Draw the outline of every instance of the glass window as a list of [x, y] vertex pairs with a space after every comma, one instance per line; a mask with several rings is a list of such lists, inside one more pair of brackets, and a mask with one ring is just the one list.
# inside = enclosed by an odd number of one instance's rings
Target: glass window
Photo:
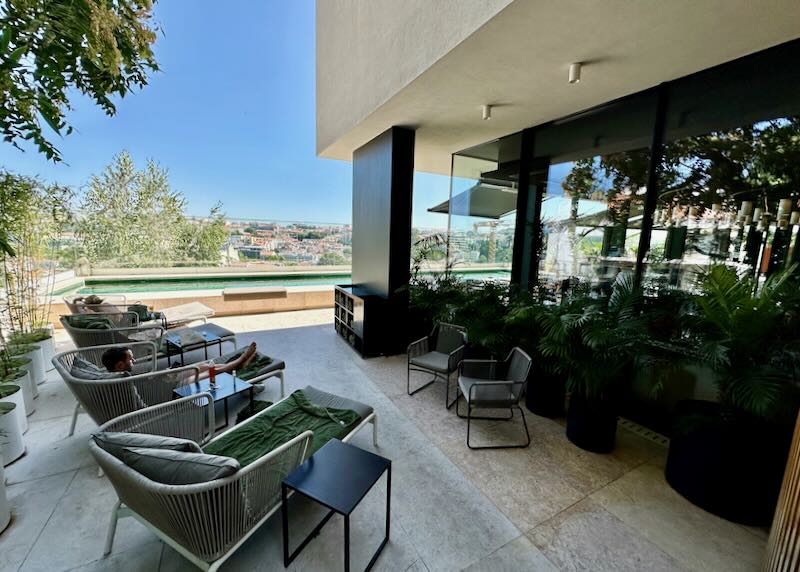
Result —
[[800, 183], [800, 72], [796, 66], [780, 64], [800, 58], [800, 47], [789, 44], [676, 81], [670, 85], [663, 159], [659, 166], [658, 197], [650, 246], [645, 259], [644, 285], [654, 290], [667, 284], [691, 291], [696, 288], [698, 277], [713, 263], [729, 264], [741, 273], [750, 273], [762, 279], [790, 263], [800, 252], [795, 246], [800, 213], [798, 194]]
[[549, 167], [536, 175], [544, 188], [541, 211], [542, 245], [539, 256], [539, 281], [555, 287], [570, 279], [577, 279], [599, 289], [609, 286], [620, 271], [635, 269], [640, 236], [650, 158], [649, 145], [655, 118], [656, 95], [652, 92], [645, 92], [569, 119], [554, 123], [536, 131], [533, 151], [535, 160], [546, 159]]
[[430, 210], [449, 213], [448, 242], [448, 261], [455, 271], [464, 274], [465, 278], [509, 280], [510, 276], [514, 239], [519, 172], [521, 133], [513, 135], [462, 151], [453, 156], [452, 175], [450, 182], [450, 195], [447, 201], [435, 206]]

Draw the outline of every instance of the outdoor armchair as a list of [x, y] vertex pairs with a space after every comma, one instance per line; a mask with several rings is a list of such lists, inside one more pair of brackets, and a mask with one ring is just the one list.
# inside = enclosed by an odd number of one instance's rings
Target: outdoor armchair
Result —
[[[153, 481], [131, 468], [89, 439], [89, 449], [117, 492], [118, 500], [113, 509], [104, 554], [108, 555], [112, 551], [118, 518], [122, 516], [133, 516], [196, 566], [204, 570], [215, 571], [281, 507], [281, 481], [306, 459], [310, 451], [313, 433], [307, 430], [227, 477], [190, 485], [167, 485]], [[206, 428], [215, 426], [211, 394], [203, 393], [135, 412], [110, 421], [99, 429], [104, 432], [144, 433], [189, 439], [197, 444], [207, 446], [257, 419], [281, 403], [277, 403], [213, 438]], [[359, 415], [362, 421], [341, 440], [346, 442], [368, 424], [373, 424], [373, 442], [377, 447], [377, 417], [370, 407], [354, 403], [360, 409], [366, 407]], [[308, 387], [304, 390], [318, 406], [345, 407], [349, 400]]]
[[[456, 401], [450, 402], [449, 397], [450, 375], [456, 372], [464, 354], [467, 338], [464, 327], [440, 322], [434, 327], [431, 334], [410, 344], [407, 350], [407, 395], [412, 395], [429, 386], [439, 379], [445, 381], [446, 389], [445, 404], [449, 409]], [[413, 371], [428, 373], [433, 375], [433, 379], [412, 391], [410, 384], [410, 374]]]
[[[158, 356], [157, 347], [154, 342], [136, 342], [134, 343], [100, 345], [63, 352], [56, 355], [52, 361], [57, 370], [76, 399], [76, 403], [70, 425], [69, 436], [73, 436], [79, 412], [85, 411], [98, 426], [118, 416], [171, 400], [175, 397], [173, 391], [176, 387], [197, 381], [200, 369], [192, 365], [157, 371]], [[84, 379], [73, 376], [72, 370], [75, 359], [79, 357], [99, 368], [103, 367], [101, 359], [104, 352], [112, 347], [126, 347], [131, 349], [136, 359], [132, 375], [103, 379]]]
[[[459, 417], [467, 419], [467, 446], [472, 449], [517, 448], [527, 447], [531, 442], [524, 413], [519, 403], [525, 389], [532, 362], [531, 357], [518, 347], [514, 347], [504, 361], [488, 360], [463, 360], [460, 366], [456, 402], [462, 394], [467, 404], [467, 416], [461, 415], [458, 404], [455, 411]], [[525, 444], [490, 446], [471, 446], [470, 441], [470, 427], [472, 419], [501, 420], [512, 420], [515, 407], [521, 414], [526, 437]], [[473, 408], [486, 409], [509, 409], [509, 417], [478, 417], [472, 415]]]
[[59, 320], [78, 348], [99, 345], [115, 344], [151, 340], [157, 341], [163, 336], [164, 328], [156, 325], [140, 325], [138, 315], [133, 312], [120, 312], [116, 313], [97, 313], [60, 316]]

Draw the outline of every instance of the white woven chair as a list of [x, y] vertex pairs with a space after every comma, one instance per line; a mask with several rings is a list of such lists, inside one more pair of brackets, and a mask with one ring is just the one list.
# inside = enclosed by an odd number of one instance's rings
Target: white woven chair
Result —
[[[121, 415], [174, 399], [173, 390], [177, 387], [198, 381], [199, 369], [192, 365], [157, 371], [158, 356], [157, 347], [154, 342], [137, 342], [132, 343], [93, 346], [60, 353], [53, 358], [52, 362], [77, 401], [74, 409], [68, 436], [73, 436], [79, 412], [84, 411], [99, 425]], [[109, 379], [91, 380], [76, 378], [71, 372], [75, 358], [79, 357], [102, 368], [102, 356], [108, 348], [123, 347], [132, 349], [136, 362], [131, 376]]]
[[[313, 435], [311, 431], [306, 431], [229, 477], [192, 485], [166, 485], [152, 481], [129, 467], [90, 440], [90, 450], [120, 498], [113, 508], [104, 554], [108, 555], [112, 551], [118, 518], [131, 515], [195, 565], [204, 570], [215, 571], [281, 506], [281, 481], [306, 459]], [[189, 439], [200, 445], [209, 443], [253, 420], [279, 404], [274, 405], [214, 438], [208, 428], [215, 427], [213, 401], [210, 394], [204, 393], [138, 411], [110, 421], [101, 427], [101, 431], [147, 433]], [[369, 423], [373, 423], [373, 440], [377, 447], [377, 418], [374, 412], [362, 419], [361, 423], [341, 440], [346, 442]]]

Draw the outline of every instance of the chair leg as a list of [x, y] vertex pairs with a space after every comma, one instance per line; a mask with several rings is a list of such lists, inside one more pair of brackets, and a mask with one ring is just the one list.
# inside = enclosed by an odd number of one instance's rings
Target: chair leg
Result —
[[451, 403], [449, 400], [449, 390], [451, 378], [451, 374], [449, 372], [445, 380], [446, 386], [446, 394], [445, 401], [446, 409], [450, 409], [457, 402], [458, 398], [458, 389], [456, 389], [456, 397]]
[[119, 511], [121, 506], [121, 502], [117, 501], [112, 511], [111, 519], [107, 535], [104, 552], [104, 556], [108, 556], [112, 552], [115, 533], [119, 516]]
[[280, 370], [277, 374], [277, 378], [278, 376], [280, 380], [280, 394], [281, 398], [285, 398], [284, 370]]
[[377, 415], [375, 415], [372, 420], [373, 430], [373, 445], [378, 448], [378, 420]]
[[509, 418], [502, 420], [511, 420], [513, 417], [513, 407], [515, 407], [519, 410], [521, 415], [526, 437], [526, 442], [523, 444], [505, 445], [485, 446], [472, 446], [469, 441], [470, 433], [470, 425], [472, 419], [498, 419], [496, 418], [487, 418], [471, 417], [471, 408], [471, 404], [468, 409], [467, 420], [468, 420], [467, 431], [467, 447], [474, 450], [489, 449], [525, 448], [530, 445], [530, 436], [524, 413], [521, 407], [518, 404], [509, 408], [511, 414]]
[[[434, 374], [434, 378], [427, 383], [419, 387], [412, 391], [411, 392], [410, 385], [410, 365], [407, 365], [407, 395], [411, 396], [424, 389], [429, 386], [435, 382], [437, 378], [436, 374]], [[414, 371], [420, 371], [419, 369]]]
[[73, 413], [72, 417], [69, 431], [68, 436], [69, 437], [73, 436], [75, 429], [79, 412], [81, 407], [80, 403], [76, 403]]

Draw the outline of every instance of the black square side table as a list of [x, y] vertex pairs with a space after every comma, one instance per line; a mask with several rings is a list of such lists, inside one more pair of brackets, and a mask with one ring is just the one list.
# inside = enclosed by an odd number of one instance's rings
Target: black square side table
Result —
[[254, 388], [253, 384], [235, 377], [227, 373], [218, 373], [216, 376], [216, 388], [212, 389], [210, 379], [208, 378], [201, 379], [195, 383], [191, 383], [175, 388], [173, 391], [175, 398], [189, 397], [201, 393], [210, 393], [215, 403], [222, 400], [224, 404], [225, 424], [223, 427], [229, 426], [229, 416], [228, 399], [233, 396], [248, 391], [249, 393], [249, 403], [251, 415], [254, 412]]
[[[334, 514], [341, 514], [344, 518], [344, 571], [350, 572], [350, 515], [383, 474], [387, 471], [387, 483], [385, 537], [367, 565], [365, 572], [371, 569], [389, 539], [390, 529], [391, 460], [334, 439], [328, 442], [282, 481], [282, 520], [284, 567], [288, 566], [314, 537]], [[289, 488], [331, 510], [290, 555], [289, 551], [287, 495]]]

